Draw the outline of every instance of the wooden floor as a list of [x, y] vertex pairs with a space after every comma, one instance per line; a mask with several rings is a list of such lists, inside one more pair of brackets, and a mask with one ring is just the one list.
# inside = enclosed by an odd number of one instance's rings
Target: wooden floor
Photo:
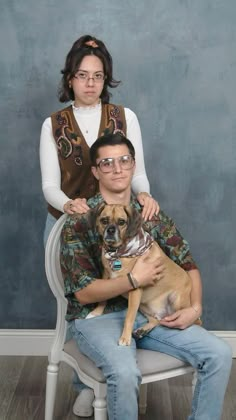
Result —
[[[28, 357], [0, 356], [0, 420], [44, 420], [45, 377], [46, 373], [47, 361], [47, 357]], [[181, 377], [150, 384], [148, 390], [148, 406], [146, 414], [140, 417], [140, 420], [186, 420], [189, 412], [191, 397], [191, 377], [187, 375]], [[72, 408], [76, 395], [71, 384], [72, 370], [66, 365], [62, 363], [60, 369], [58, 389], [54, 420], [76, 420], [81, 419], [73, 415]], [[236, 359], [234, 359], [230, 380], [226, 395], [222, 420], [236, 420]]]

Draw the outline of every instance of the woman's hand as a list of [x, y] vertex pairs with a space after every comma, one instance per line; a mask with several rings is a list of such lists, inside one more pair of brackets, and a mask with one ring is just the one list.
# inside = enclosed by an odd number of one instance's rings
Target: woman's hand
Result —
[[169, 328], [185, 329], [186, 328], [193, 324], [198, 319], [201, 314], [199, 311], [199, 315], [192, 306], [187, 308], [179, 310], [173, 314], [164, 318], [160, 320], [160, 324]]
[[141, 192], [137, 195], [137, 199], [140, 205], [143, 206], [142, 215], [144, 221], [151, 220], [155, 213], [157, 215], [159, 212], [160, 208], [158, 202], [153, 199], [151, 195], [146, 192]]
[[71, 215], [75, 213], [81, 214], [88, 213], [86, 212], [90, 209], [85, 198], [77, 198], [74, 200], [70, 200], [65, 203], [63, 207], [65, 213]]

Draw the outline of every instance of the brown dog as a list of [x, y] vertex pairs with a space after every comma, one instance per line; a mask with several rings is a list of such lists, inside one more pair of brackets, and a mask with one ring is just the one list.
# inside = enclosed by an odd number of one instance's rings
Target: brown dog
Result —
[[[159, 246], [142, 227], [142, 221], [140, 213], [130, 206], [114, 205], [108, 205], [103, 203], [94, 210], [93, 215], [97, 229], [103, 240], [103, 247], [102, 258], [104, 269], [103, 278], [113, 278], [130, 273], [139, 255], [142, 255], [145, 251], [150, 262], [154, 261], [157, 257], [161, 256], [164, 261], [164, 266], [163, 275], [159, 276], [154, 286], [134, 289], [128, 293], [128, 309], [123, 331], [119, 341], [119, 345], [130, 345], [133, 328], [134, 323], [138, 309], [148, 318], [148, 323], [143, 327], [135, 332], [136, 336], [141, 337], [145, 332], [150, 330], [159, 324], [160, 319], [181, 309], [191, 306], [190, 300], [191, 284], [190, 278], [186, 272], [166, 255]], [[101, 302], [92, 313], [92, 315], [101, 315], [107, 302]]]

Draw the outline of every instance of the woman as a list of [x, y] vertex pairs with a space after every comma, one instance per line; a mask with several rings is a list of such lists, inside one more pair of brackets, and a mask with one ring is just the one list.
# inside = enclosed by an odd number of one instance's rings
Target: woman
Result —
[[88, 210], [86, 199], [94, 195], [98, 186], [90, 171], [89, 148], [98, 137], [105, 133], [119, 131], [128, 137], [134, 145], [136, 152], [136, 170], [132, 184], [132, 189], [138, 200], [143, 207], [143, 216], [145, 220], [150, 219], [154, 213], [159, 211], [158, 203], [149, 195], [149, 184], [145, 170], [141, 133], [137, 117], [130, 109], [115, 105], [109, 104], [110, 94], [107, 87], [116, 88], [120, 82], [115, 80], [112, 73], [112, 58], [103, 42], [89, 35], [81, 36], [75, 43], [67, 55], [59, 92], [59, 101], [64, 102], [73, 101], [70, 106], [53, 114], [43, 122], [40, 143], [40, 161], [42, 177], [42, 187], [45, 198], [48, 203], [48, 215], [46, 223], [44, 238], [45, 243], [52, 227], [62, 213], [72, 214], [75, 212], [82, 213]]
[[[143, 218], [147, 220], [160, 210], [158, 204], [149, 193], [149, 184], [145, 170], [141, 133], [137, 117], [130, 109], [115, 105], [109, 104], [110, 94], [107, 87], [114, 88], [121, 83], [113, 78], [112, 58], [103, 42], [87, 34], [79, 38], [73, 45], [66, 58], [59, 94], [59, 101], [64, 102], [72, 101], [71, 105], [53, 114], [43, 122], [40, 143], [40, 161], [42, 177], [42, 187], [45, 198], [48, 203], [48, 213], [44, 235], [45, 245], [52, 227], [62, 213], [72, 214], [76, 212], [83, 213], [88, 211], [86, 200], [96, 194], [97, 184], [90, 170], [89, 148], [97, 138], [106, 133], [113, 132], [121, 132], [129, 138], [135, 148], [136, 154], [136, 170], [133, 178], [132, 189], [138, 200], [143, 207]], [[84, 417], [92, 415], [93, 392], [81, 384], [77, 378], [75, 382], [80, 393], [74, 405], [73, 410], [75, 414]]]

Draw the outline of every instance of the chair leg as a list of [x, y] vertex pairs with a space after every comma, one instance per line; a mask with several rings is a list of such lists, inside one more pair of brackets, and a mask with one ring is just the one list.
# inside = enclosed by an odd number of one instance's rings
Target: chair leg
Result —
[[144, 414], [146, 413], [147, 403], [147, 385], [149, 384], [143, 384], [140, 386], [139, 397], [139, 410], [140, 414]]
[[192, 396], [194, 393], [197, 380], [197, 371], [195, 370], [192, 375]]
[[95, 399], [93, 403], [94, 411], [94, 420], [107, 420], [107, 407], [106, 398], [97, 398], [95, 395]]
[[53, 420], [53, 416], [55, 401], [57, 384], [59, 367], [58, 365], [49, 363], [47, 370], [46, 387], [46, 391], [45, 412], [45, 420]]

